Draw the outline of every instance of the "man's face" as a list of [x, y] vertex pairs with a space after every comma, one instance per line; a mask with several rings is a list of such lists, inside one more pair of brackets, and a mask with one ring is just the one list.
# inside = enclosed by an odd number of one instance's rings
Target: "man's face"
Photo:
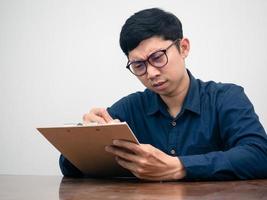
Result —
[[[185, 59], [188, 53], [189, 49], [189, 41], [186, 39], [182, 39], [180, 42], [180, 53], [178, 50], [176, 45], [172, 45], [166, 52], [168, 58], [168, 62], [165, 66], [161, 68], [157, 68], [153, 66], [148, 62], [146, 62], [147, 66], [147, 73], [141, 76], [138, 76], [138, 79], [149, 89], [157, 93], [162, 96], [173, 96], [179, 93], [185, 86], [189, 82], [186, 82], [186, 76], [188, 76], [186, 71], [184, 59]], [[148, 56], [157, 51], [165, 49], [174, 41], [168, 40], [164, 40], [159, 37], [152, 37], [142, 41], [136, 48], [129, 52], [129, 56], [128, 57], [130, 62], [137, 61], [146, 60]]]

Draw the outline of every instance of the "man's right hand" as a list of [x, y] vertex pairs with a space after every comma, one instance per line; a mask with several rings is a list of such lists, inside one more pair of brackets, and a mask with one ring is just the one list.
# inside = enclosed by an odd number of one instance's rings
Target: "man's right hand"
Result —
[[[105, 108], [94, 108], [90, 110], [89, 113], [84, 114], [83, 117], [83, 124], [86, 125], [90, 124], [91, 123], [96, 123], [101, 124], [112, 123], [114, 121], [112, 117], [109, 114]], [[117, 119], [116, 121], [118, 121]]]

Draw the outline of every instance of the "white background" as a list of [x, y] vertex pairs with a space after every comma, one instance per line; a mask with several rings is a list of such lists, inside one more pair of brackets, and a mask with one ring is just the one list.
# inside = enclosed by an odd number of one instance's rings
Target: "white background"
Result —
[[213, 80], [223, 82], [232, 82], [243, 86], [250, 99], [253, 103], [262, 123], [266, 128], [267, 122], [267, 108], [265, 104], [267, 95], [266, 85], [267, 51], [267, 1], [261, 0], [174, 0], [148, 1], [140, 0], [130, 1], [122, 0], [118, 1], [66, 0], [0, 0], [0, 174], [60, 174], [58, 163], [59, 153], [36, 131], [35, 127], [46, 125], [59, 125], [65, 123], [82, 121], [82, 115], [92, 107], [96, 106], [106, 107], [127, 94], [144, 89], [137, 79], [125, 69], [126, 59], [119, 47], [119, 34], [122, 26], [127, 18], [135, 12], [149, 7], [160, 7], [177, 15], [183, 23], [184, 35], [191, 40], [191, 51], [187, 61], [187, 66], [195, 77], [205, 80]]

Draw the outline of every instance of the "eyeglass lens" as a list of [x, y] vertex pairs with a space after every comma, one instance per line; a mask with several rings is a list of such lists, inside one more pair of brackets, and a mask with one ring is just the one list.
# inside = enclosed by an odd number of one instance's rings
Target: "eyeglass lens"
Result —
[[[168, 61], [166, 54], [164, 50], [160, 50], [160, 51], [155, 52], [149, 56], [147, 60], [149, 63], [150, 64], [155, 67], [162, 67], [166, 65]], [[132, 62], [129, 66], [130, 69], [134, 74], [139, 75], [146, 73], [147, 68], [146, 63], [146, 61], [135, 61], [137, 62]]]

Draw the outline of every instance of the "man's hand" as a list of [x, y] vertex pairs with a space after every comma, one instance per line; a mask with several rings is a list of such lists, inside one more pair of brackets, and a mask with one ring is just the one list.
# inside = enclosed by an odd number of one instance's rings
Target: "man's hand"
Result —
[[[114, 121], [105, 108], [94, 108], [90, 110], [89, 113], [84, 114], [83, 117], [83, 124], [86, 125], [92, 123], [104, 124], [108, 123], [112, 123]], [[117, 119], [116, 121], [118, 121]]]
[[119, 140], [114, 140], [112, 145], [106, 147], [105, 150], [115, 155], [118, 163], [123, 167], [129, 170], [137, 177], [141, 179], [156, 181], [171, 180], [177, 180], [182, 179], [185, 175], [185, 170], [182, 164], [179, 159], [180, 158], [170, 156], [166, 154], [158, 149], [150, 145], [146, 144], [136, 144], [131, 142]]

